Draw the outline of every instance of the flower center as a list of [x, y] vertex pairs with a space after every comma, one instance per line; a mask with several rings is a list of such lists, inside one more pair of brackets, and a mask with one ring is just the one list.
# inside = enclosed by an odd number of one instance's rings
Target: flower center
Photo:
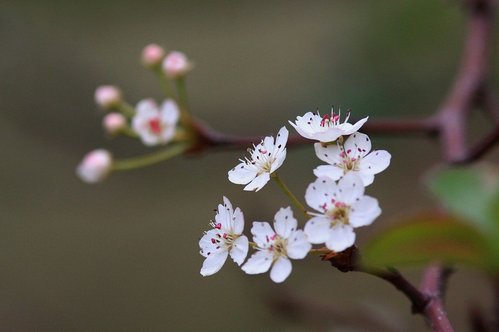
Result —
[[345, 204], [341, 202], [336, 202], [334, 208], [329, 210], [326, 214], [330, 217], [331, 223], [333, 226], [339, 224], [347, 225], [349, 222], [349, 217], [350, 207]]
[[150, 131], [154, 134], [156, 135], [160, 135], [163, 128], [161, 121], [159, 118], [151, 118], [148, 123]]
[[[323, 116], [321, 121], [320, 124], [321, 127], [332, 127], [337, 126], [341, 124], [341, 111], [338, 112], [338, 114], [334, 114], [334, 108], [331, 112], [331, 115], [327, 114]], [[349, 118], [350, 115], [349, 112], [344, 122], [347, 122]]]
[[274, 234], [271, 239], [273, 242], [269, 249], [273, 252], [274, 256], [274, 260], [275, 260], [282, 256], [287, 256], [287, 252], [286, 250], [287, 244], [287, 240], [282, 238], [276, 234]]

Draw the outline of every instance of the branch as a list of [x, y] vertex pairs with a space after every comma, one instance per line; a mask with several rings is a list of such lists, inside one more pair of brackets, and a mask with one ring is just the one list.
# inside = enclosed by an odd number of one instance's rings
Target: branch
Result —
[[466, 134], [468, 113], [476, 103], [486, 83], [489, 57], [494, 17], [493, 0], [468, 0], [466, 4], [468, 15], [468, 30], [459, 72], [447, 97], [438, 112], [442, 148], [446, 160], [452, 163], [459, 163], [469, 159], [469, 152]]
[[429, 297], [429, 301], [424, 309], [424, 315], [428, 323], [434, 331], [443, 332], [453, 331], [453, 329], [444, 307], [442, 298], [445, 292], [445, 288], [447, 280], [451, 272], [451, 270], [447, 268], [443, 268], [439, 265], [430, 265], [426, 270], [420, 287], [421, 291]]

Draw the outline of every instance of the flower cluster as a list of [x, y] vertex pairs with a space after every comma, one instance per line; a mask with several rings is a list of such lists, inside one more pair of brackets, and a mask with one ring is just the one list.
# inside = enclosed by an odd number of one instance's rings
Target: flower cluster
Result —
[[[206, 258], [201, 271], [203, 277], [218, 272], [229, 254], [246, 274], [258, 274], [270, 271], [270, 277], [275, 283], [283, 282], [290, 274], [293, 268], [290, 259], [304, 259], [316, 244], [324, 244], [330, 251], [341, 252], [355, 244], [355, 236], [354, 228], [370, 225], [381, 213], [377, 199], [365, 194], [365, 187], [373, 183], [375, 175], [386, 169], [390, 163], [391, 156], [387, 151], [379, 150], [371, 151], [371, 142], [368, 136], [358, 131], [368, 119], [367, 117], [353, 124], [348, 123], [349, 113], [342, 123], [340, 114], [335, 114], [333, 110], [330, 115], [321, 116], [310, 112], [298, 117], [291, 125], [305, 138], [318, 141], [314, 146], [317, 157], [328, 164], [314, 168], [313, 172], [317, 178], [307, 187], [304, 199], [312, 211], [306, 210], [279, 178], [275, 171], [283, 164], [286, 154], [288, 131], [284, 126], [280, 129], [275, 139], [271, 136], [266, 137], [249, 151], [250, 155], [228, 172], [228, 178], [232, 183], [245, 185], [244, 190], [251, 191], [260, 191], [273, 177], [291, 199], [305, 214], [306, 222], [303, 230], [298, 229], [298, 223], [290, 207], [282, 208], [274, 215], [273, 228], [268, 222], [254, 221], [251, 230], [254, 242], [249, 242], [243, 234], [244, 223], [242, 211], [238, 208], [234, 211], [228, 199], [224, 197], [224, 205], [219, 205], [215, 221], [210, 224], [214, 228], [204, 234], [199, 243], [201, 254]], [[250, 246], [255, 250], [252, 256], [243, 264]]]
[[[143, 65], [157, 74], [166, 89], [168, 89], [167, 97], [159, 106], [153, 99], [144, 99], [138, 102], [135, 108], [125, 101], [123, 93], [118, 87], [111, 85], [104, 85], [97, 88], [94, 97], [97, 104], [103, 111], [107, 112], [103, 118], [102, 125], [105, 131], [112, 136], [122, 135], [140, 139], [145, 146], [160, 146], [179, 141], [186, 137], [178, 127], [187, 127], [186, 123], [179, 123], [181, 113], [187, 111], [181, 107], [171, 91], [169, 85], [183, 79], [188, 72], [194, 67], [184, 53], [177, 51], [166, 52], [160, 45], [150, 44], [143, 49], [141, 57]], [[115, 163], [108, 151], [101, 149], [93, 151], [86, 155], [77, 168], [77, 174], [84, 182], [91, 183], [102, 181], [114, 168]]]

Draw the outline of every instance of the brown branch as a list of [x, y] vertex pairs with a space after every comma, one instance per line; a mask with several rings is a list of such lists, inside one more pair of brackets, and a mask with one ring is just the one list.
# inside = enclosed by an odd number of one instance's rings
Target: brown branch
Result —
[[452, 163], [459, 163], [469, 159], [469, 152], [466, 135], [468, 115], [471, 109], [476, 103], [486, 82], [488, 62], [494, 18], [494, 5], [492, 0], [469, 0], [465, 2], [468, 15], [468, 30], [459, 72], [447, 97], [438, 112], [442, 148], [445, 159]]
[[446, 282], [451, 272], [451, 269], [444, 268], [439, 265], [431, 265], [426, 269], [420, 288], [420, 290], [429, 297], [429, 301], [424, 309], [424, 315], [428, 323], [434, 331], [443, 332], [454, 331], [449, 320], [443, 304], [443, 297], [445, 290]]

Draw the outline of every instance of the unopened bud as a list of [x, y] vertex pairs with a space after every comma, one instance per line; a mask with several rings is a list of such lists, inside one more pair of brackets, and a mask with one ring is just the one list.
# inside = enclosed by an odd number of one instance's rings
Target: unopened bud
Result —
[[121, 130], [125, 128], [127, 124], [126, 118], [121, 114], [119, 113], [114, 112], [106, 115], [103, 119], [103, 123], [102, 123], [105, 130], [110, 134], [114, 134]]
[[142, 54], [142, 63], [147, 67], [154, 67], [160, 65], [165, 55], [165, 53], [164, 49], [160, 46], [156, 44], [149, 44], [143, 49]]
[[88, 183], [95, 183], [103, 180], [109, 173], [111, 169], [112, 163], [112, 157], [109, 151], [102, 149], [98, 149], [92, 151], [85, 155], [82, 161], [78, 166], [76, 171], [81, 180]]
[[163, 69], [166, 75], [171, 78], [176, 78], [180, 77], [184, 75], [192, 69], [192, 65], [189, 61], [184, 53], [177, 51], [171, 51], [166, 57], [163, 61]]
[[101, 86], [96, 89], [95, 94], [95, 101], [98, 105], [104, 109], [108, 109], [118, 105], [122, 100], [122, 93], [117, 87], [109, 85], [104, 85], [106, 86]]

